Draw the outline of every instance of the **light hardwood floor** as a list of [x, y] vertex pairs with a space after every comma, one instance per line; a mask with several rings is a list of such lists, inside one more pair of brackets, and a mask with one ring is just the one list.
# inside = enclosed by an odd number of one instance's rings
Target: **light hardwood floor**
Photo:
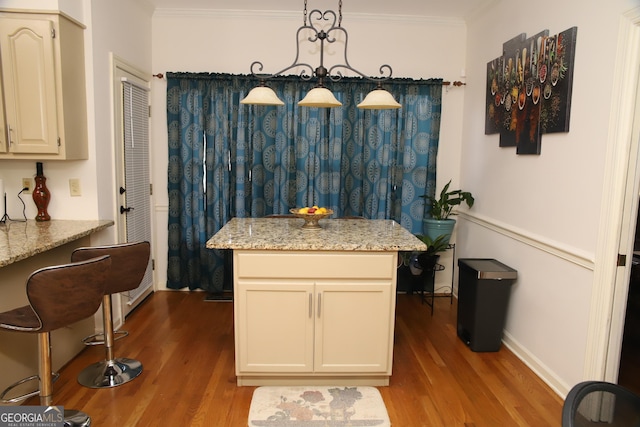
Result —
[[[61, 376], [54, 386], [54, 404], [85, 411], [91, 415], [95, 427], [147, 426], [246, 426], [253, 387], [236, 387], [234, 372], [233, 304], [229, 302], [205, 302], [204, 293], [163, 291], [153, 294], [127, 318], [125, 328], [131, 335], [116, 342], [115, 356], [135, 358], [143, 362], [144, 370], [140, 377], [119, 387], [97, 390], [79, 386], [75, 378], [81, 369], [104, 357], [103, 347], [88, 347], [61, 370]], [[418, 295], [398, 295], [393, 372], [390, 387], [379, 387], [393, 427], [434, 426], [560, 426], [562, 400], [506, 348], [490, 353], [474, 353], [456, 337], [456, 304], [451, 305], [448, 298], [437, 298], [433, 318], [427, 305], [421, 305]]]

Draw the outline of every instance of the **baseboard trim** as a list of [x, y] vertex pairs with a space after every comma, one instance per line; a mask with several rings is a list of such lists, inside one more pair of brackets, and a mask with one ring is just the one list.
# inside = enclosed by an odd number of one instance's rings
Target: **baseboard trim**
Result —
[[503, 344], [523, 362], [543, 381], [557, 394], [564, 399], [569, 391], [570, 387], [564, 382], [551, 370], [532, 354], [509, 334], [505, 331], [503, 335]]

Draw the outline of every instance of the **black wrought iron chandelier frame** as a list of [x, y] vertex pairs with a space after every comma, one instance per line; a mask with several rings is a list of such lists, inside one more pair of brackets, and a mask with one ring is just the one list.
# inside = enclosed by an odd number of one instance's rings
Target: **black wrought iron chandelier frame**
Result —
[[[391, 78], [392, 74], [392, 69], [390, 65], [386, 64], [381, 65], [379, 69], [380, 76], [374, 77], [368, 75], [351, 66], [347, 58], [348, 38], [348, 32], [342, 26], [342, 0], [339, 1], [338, 15], [334, 10], [325, 10], [313, 9], [307, 15], [307, 0], [304, 1], [304, 16], [303, 25], [296, 31], [296, 55], [292, 64], [272, 74], [262, 73], [264, 67], [262, 62], [254, 61], [250, 67], [251, 74], [263, 83], [267, 80], [285, 73], [295, 68], [301, 68], [299, 76], [302, 80], [308, 81], [314, 78], [318, 79], [317, 87], [323, 87], [327, 78], [334, 82], [340, 81], [344, 76], [342, 71], [347, 70], [367, 80], [377, 83], [379, 88], [381, 83]], [[315, 69], [310, 63], [300, 62], [300, 43], [302, 31], [311, 31], [312, 35], [307, 38], [308, 42], [315, 43], [320, 42], [320, 64]], [[344, 50], [343, 63], [333, 64], [328, 70], [324, 65], [324, 52], [325, 42], [331, 44], [337, 41], [339, 37], [333, 35], [341, 32], [344, 36]], [[331, 25], [325, 32], [321, 23], [331, 21]]]

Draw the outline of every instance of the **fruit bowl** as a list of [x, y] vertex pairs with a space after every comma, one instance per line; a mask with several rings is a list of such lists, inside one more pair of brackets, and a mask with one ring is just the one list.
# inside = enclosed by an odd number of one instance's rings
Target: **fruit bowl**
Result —
[[322, 228], [318, 223], [319, 220], [326, 218], [330, 216], [334, 213], [331, 209], [327, 209], [325, 213], [300, 213], [300, 208], [295, 208], [288, 210], [292, 215], [298, 218], [302, 218], [305, 222], [301, 229], [312, 230], [318, 230]]

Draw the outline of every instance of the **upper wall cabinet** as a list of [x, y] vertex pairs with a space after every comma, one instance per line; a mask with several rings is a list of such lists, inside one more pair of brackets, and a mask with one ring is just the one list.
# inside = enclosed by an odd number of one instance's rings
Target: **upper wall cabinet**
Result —
[[57, 13], [24, 13], [0, 12], [0, 60], [2, 105], [0, 110], [4, 110], [0, 122], [0, 159], [23, 159], [74, 160], [87, 158], [87, 124], [83, 27], [65, 16]]

